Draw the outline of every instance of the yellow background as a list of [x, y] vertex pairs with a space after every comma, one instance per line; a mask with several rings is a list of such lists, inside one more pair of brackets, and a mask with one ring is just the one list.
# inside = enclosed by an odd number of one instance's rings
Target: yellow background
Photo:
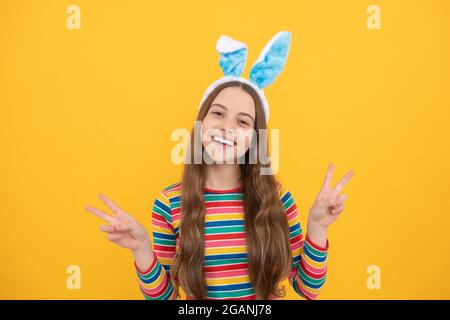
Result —
[[[450, 250], [449, 231], [450, 215], [449, 126], [450, 112], [449, 23], [450, 1], [228, 1], [225, 5], [218, 1], [0, 1], [0, 250], [1, 254], [0, 299], [141, 299], [130, 252], [113, 245], [98, 228], [100, 220], [83, 209], [87, 203], [106, 210], [97, 195], [103, 191], [150, 229], [152, 201], [159, 191], [180, 179], [182, 167], [171, 163], [170, 153], [175, 144], [169, 137], [175, 128], [192, 128], [199, 101], [208, 85], [221, 76], [215, 44], [220, 33], [248, 43], [249, 55], [244, 77], [266, 43], [278, 30], [292, 31], [291, 51], [286, 67], [276, 82], [265, 90], [271, 106], [270, 128], [280, 128], [281, 143], [279, 176], [295, 196], [305, 228], [308, 211], [320, 187], [329, 162], [335, 162], [334, 184], [350, 169], [356, 173], [344, 190], [348, 197], [344, 213], [330, 228], [329, 272], [319, 299], [371, 299], [450, 298]], [[66, 267], [79, 264], [81, 271], [81, 290], [69, 290], [66, 286]], [[81, 8], [81, 30], [69, 30], [66, 26], [67, 8], [72, 3]], [[372, 4], [381, 7], [381, 30], [368, 30], [366, 8]], [[378, 265], [381, 269], [381, 290], [369, 290], [366, 285], [368, 265]], [[298, 299], [290, 288], [288, 298]]]

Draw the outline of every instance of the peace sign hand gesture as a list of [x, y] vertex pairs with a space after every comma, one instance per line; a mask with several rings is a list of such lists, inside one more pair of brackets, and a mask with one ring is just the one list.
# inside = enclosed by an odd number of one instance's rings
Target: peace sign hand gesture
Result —
[[107, 238], [112, 242], [124, 248], [134, 251], [149, 246], [150, 240], [146, 228], [142, 225], [133, 217], [122, 209], [104, 194], [100, 194], [99, 198], [113, 211], [114, 215], [112, 216], [100, 210], [89, 205], [85, 207], [86, 210], [97, 216], [110, 224], [102, 225], [100, 226], [100, 230], [107, 233]]
[[314, 203], [309, 212], [309, 219], [308, 224], [314, 228], [320, 228], [327, 229], [328, 226], [336, 220], [344, 208], [344, 202], [347, 198], [346, 194], [338, 195], [338, 194], [343, 188], [354, 174], [354, 171], [349, 171], [339, 182], [334, 188], [331, 188], [331, 181], [334, 168], [334, 164], [331, 163], [326, 174], [322, 187], [316, 198]]

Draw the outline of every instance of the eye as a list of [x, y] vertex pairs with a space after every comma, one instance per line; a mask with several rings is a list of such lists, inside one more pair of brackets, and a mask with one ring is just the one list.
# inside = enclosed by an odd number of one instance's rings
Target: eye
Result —
[[243, 120], [239, 120], [239, 123], [243, 125], [248, 126], [249, 124], [249, 123]]
[[220, 115], [222, 114], [222, 112], [216, 111], [212, 111], [211, 113], [213, 114]]

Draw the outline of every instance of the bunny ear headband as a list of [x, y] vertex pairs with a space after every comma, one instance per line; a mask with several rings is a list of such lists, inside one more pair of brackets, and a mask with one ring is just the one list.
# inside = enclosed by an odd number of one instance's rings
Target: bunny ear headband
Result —
[[249, 81], [241, 76], [246, 63], [248, 50], [246, 44], [224, 35], [221, 35], [216, 44], [216, 49], [220, 55], [219, 64], [225, 76], [215, 81], [208, 87], [203, 96], [200, 103], [199, 109], [207, 97], [215, 88], [221, 84], [232, 81], [239, 81], [247, 84], [253, 88], [258, 94], [261, 99], [267, 123], [269, 116], [269, 106], [266, 98], [263, 89], [275, 81], [275, 80], [284, 68], [288, 56], [291, 38], [291, 33], [287, 31], [281, 31], [276, 34], [266, 45], [261, 52], [257, 60], [250, 70]]

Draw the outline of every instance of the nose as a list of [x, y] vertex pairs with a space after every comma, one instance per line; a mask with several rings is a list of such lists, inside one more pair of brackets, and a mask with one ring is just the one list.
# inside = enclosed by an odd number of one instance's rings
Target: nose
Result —
[[234, 140], [234, 129], [230, 128], [223, 128], [225, 129], [221, 129], [223, 136], [225, 139], [229, 139]]
[[231, 118], [232, 117], [225, 117], [227, 118], [223, 120], [220, 127], [221, 131], [223, 132], [225, 136], [229, 135], [231, 136], [234, 134], [235, 128], [233, 121]]

